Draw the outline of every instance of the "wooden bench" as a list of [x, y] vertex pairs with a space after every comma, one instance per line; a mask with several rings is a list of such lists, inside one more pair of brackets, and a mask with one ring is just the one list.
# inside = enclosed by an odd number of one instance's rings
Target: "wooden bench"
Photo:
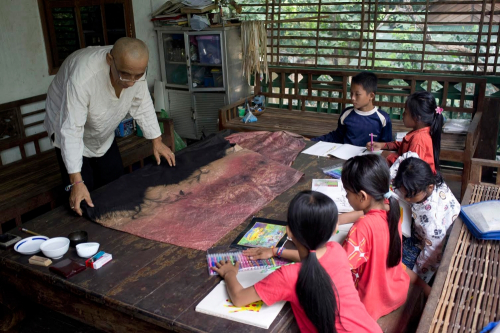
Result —
[[[0, 159], [0, 233], [2, 233], [1, 223], [2, 224], [15, 218], [16, 226], [22, 223], [22, 215], [44, 205], [50, 204], [52, 210], [56, 206], [62, 193], [63, 186], [60, 171], [55, 152], [48, 142], [48, 134], [42, 127], [45, 108], [43, 102], [47, 95], [41, 95], [34, 97], [0, 105], [0, 151], [5, 157], [5, 152], [15, 149], [20, 156], [20, 160], [4, 165]], [[117, 139], [124, 166], [130, 173], [134, 164], [144, 165], [144, 159], [152, 155], [152, 144], [150, 140], [135, 135]], [[160, 122], [164, 124], [163, 142], [174, 151], [173, 123], [171, 119], [158, 118]], [[43, 120], [29, 121], [35, 117]], [[39, 129], [34, 131], [33, 127]]]
[[[499, 260], [500, 256], [500, 242], [479, 240], [474, 237], [459, 217], [454, 223], [428, 300], [418, 326], [417, 333], [438, 332], [480, 332], [488, 323], [500, 321], [500, 282], [498, 278], [500, 274]], [[467, 205], [483, 201], [494, 200], [500, 200], [500, 178], [497, 174], [500, 170], [500, 161], [471, 158], [471, 178], [462, 201], [462, 205]], [[489, 178], [493, 183], [486, 182], [482, 179], [483, 169], [494, 169]]]
[[[221, 129], [230, 129], [238, 131], [273, 131], [286, 130], [309, 137], [322, 135], [336, 129], [340, 112], [351, 102], [348, 96], [349, 86], [349, 78], [358, 73], [335, 71], [287, 68], [270, 68], [270, 80], [266, 83], [257, 80], [253, 91], [261, 91], [266, 98], [267, 107], [257, 122], [244, 124], [238, 116], [237, 107], [254, 97], [250, 96], [225, 107], [220, 110], [219, 125]], [[376, 105], [389, 113], [393, 123], [393, 134], [410, 131], [403, 126], [402, 117], [406, 97], [416, 91], [429, 90], [438, 98], [440, 106], [450, 113], [448, 117], [470, 114], [472, 121], [466, 134], [442, 134], [440, 160], [448, 162], [463, 163], [463, 170], [443, 167], [443, 174], [447, 180], [461, 181], [462, 185], [462, 194], [465, 190], [470, 170], [470, 159], [475, 156], [481, 133], [481, 123], [486, 85], [486, 79], [474, 77], [462, 78], [447, 76], [436, 76], [377, 73], [379, 80]]]

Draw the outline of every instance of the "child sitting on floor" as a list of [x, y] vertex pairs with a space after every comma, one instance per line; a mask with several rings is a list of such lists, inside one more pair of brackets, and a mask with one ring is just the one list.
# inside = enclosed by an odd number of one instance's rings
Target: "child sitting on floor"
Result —
[[[393, 197], [390, 191], [390, 173], [385, 159], [377, 155], [364, 155], [351, 158], [344, 164], [341, 177], [349, 203], [356, 211], [363, 211], [364, 215], [357, 220], [351, 228], [344, 243], [344, 248], [347, 254], [351, 268], [353, 279], [361, 300], [365, 306], [369, 314], [376, 320], [398, 308], [405, 303], [410, 281], [410, 277], [401, 261], [402, 251], [400, 215], [400, 208], [397, 199]], [[386, 205], [390, 206], [387, 212]]]
[[[269, 305], [282, 300], [290, 302], [299, 327], [302, 332], [381, 332], [380, 327], [369, 315], [361, 302], [352, 282], [348, 260], [341, 246], [328, 240], [336, 229], [338, 212], [335, 204], [330, 198], [319, 192], [305, 191], [296, 195], [289, 205], [287, 233], [299, 251], [290, 250], [282, 252], [282, 256], [301, 263], [282, 267], [251, 287], [243, 288], [236, 278], [239, 263], [233, 264], [227, 261], [219, 264], [214, 269], [226, 282], [227, 290], [232, 302], [236, 306], [242, 306], [260, 300]], [[275, 249], [253, 249], [254, 258], [269, 258], [277, 254]]]
[[[443, 123], [442, 108], [437, 107], [436, 101], [434, 97], [430, 92], [423, 91], [414, 93], [407, 98], [403, 115], [403, 122], [405, 126], [413, 129], [404, 138], [402, 142], [374, 142], [373, 145], [374, 150], [397, 150], [397, 154], [385, 152], [383, 154], [391, 165], [395, 162], [397, 158], [407, 152], [414, 152], [423, 160], [429, 164], [434, 174], [439, 168], [439, 162], [441, 138], [441, 134]], [[372, 148], [371, 142], [366, 142], [367, 150]]]
[[409, 157], [405, 154], [397, 160], [391, 169], [391, 174], [397, 173], [392, 183], [394, 187], [406, 201], [410, 203], [413, 217], [412, 234], [411, 238], [403, 238], [403, 262], [408, 268], [413, 270], [418, 276], [428, 283], [438, 268], [442, 257], [446, 236], [453, 223], [460, 213], [460, 205], [449, 188], [444, 182], [440, 174], [434, 174], [428, 164], [417, 157]]
[[376, 141], [387, 142], [392, 140], [392, 124], [388, 114], [373, 105], [377, 88], [377, 79], [376, 75], [370, 72], [362, 72], [352, 78], [351, 89], [351, 99], [353, 103], [353, 107], [346, 108], [341, 114], [338, 121], [338, 126], [336, 130], [322, 136], [317, 137], [310, 139], [313, 141], [322, 141], [346, 144], [350, 144], [364, 147], [372, 132]]

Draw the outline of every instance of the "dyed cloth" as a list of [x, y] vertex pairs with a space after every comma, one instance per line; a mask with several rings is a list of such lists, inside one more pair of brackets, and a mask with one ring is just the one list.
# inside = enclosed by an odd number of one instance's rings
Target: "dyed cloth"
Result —
[[272, 160], [279, 163], [291, 166], [293, 162], [306, 145], [302, 136], [290, 132], [282, 131], [275, 132], [259, 131], [254, 132], [246, 132], [233, 134], [225, 138], [232, 144], [237, 144], [242, 147], [259, 153]]
[[237, 151], [230, 149], [225, 153], [230, 143], [218, 135], [179, 152], [176, 156], [176, 168], [164, 164], [157, 166], [149, 166], [120, 178], [92, 196], [95, 208], [84, 207], [85, 214], [94, 221], [108, 227], [130, 233], [145, 238], [201, 250], [206, 250], [214, 244], [227, 233], [297, 182], [303, 174], [296, 170], [272, 161], [257, 153], [244, 149]]

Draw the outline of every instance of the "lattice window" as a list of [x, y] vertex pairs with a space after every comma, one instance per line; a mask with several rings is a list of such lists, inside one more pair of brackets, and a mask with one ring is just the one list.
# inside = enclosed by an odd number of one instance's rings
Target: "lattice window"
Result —
[[128, 36], [135, 37], [131, 0], [73, 0], [69, 1], [53, 0], [38, 0], [47, 53], [50, 74], [55, 74], [65, 58], [75, 51], [88, 46], [105, 45], [112, 45], [118, 38]]
[[[491, 75], [499, 73], [498, 55], [499, 43], [500, 1], [492, 0], [453, 1], [405, 0], [382, 1], [374, 0], [355, 0], [347, 2], [340, 2], [317, 0], [242, 0], [244, 20], [268, 20], [268, 59], [271, 65], [309, 66], [320, 67], [439, 73], [482, 74]], [[308, 21], [291, 21], [305, 18], [315, 18]]]

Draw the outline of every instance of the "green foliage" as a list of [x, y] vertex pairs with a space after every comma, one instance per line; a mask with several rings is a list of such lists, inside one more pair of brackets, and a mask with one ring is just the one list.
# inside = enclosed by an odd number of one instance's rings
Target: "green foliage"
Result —
[[[333, 2], [323, 2], [319, 6], [319, 0], [284, 0], [269, 3], [266, 11], [266, 2], [262, 0], [243, 0], [238, 2], [244, 6], [242, 18], [246, 20], [263, 19], [276, 21], [268, 27], [273, 45], [272, 52], [275, 56], [272, 62], [285, 63], [304, 63], [323, 66], [358, 66], [358, 60], [362, 68], [392, 68], [396, 70], [418, 71], [422, 70], [459, 72], [472, 70], [477, 46], [466, 43], [476, 43], [478, 35], [462, 33], [479, 33], [479, 25], [457, 25], [441, 26], [429, 25], [428, 29], [432, 34], [432, 41], [426, 40], [424, 63], [420, 53], [423, 49], [424, 35], [422, 30], [425, 14], [425, 1], [421, 0], [421, 5], [402, 6], [403, 2], [396, 0], [388, 1], [394, 3], [377, 7], [377, 15], [372, 14], [375, 10], [375, 4], [365, 5], [364, 31], [361, 37], [362, 5], [360, 0], [338, 5]], [[280, 20], [317, 16], [329, 15], [328, 19], [306, 21], [279, 23]], [[460, 48], [461, 53], [470, 52], [470, 56], [456, 55], [456, 50], [447, 45], [437, 45], [432, 43], [452, 42]], [[376, 26], [377, 32], [375, 63], [372, 63], [373, 51], [373, 31]], [[496, 33], [491, 42], [490, 54], [495, 52]], [[435, 55], [426, 52], [440, 52], [445, 54]], [[479, 64], [485, 61], [484, 56], [479, 58]], [[486, 47], [482, 46], [480, 52], [486, 52]], [[273, 3], [279, 4], [273, 11]], [[483, 32], [487, 34], [487, 27], [483, 27]], [[317, 64], [314, 60], [318, 53]], [[494, 30], [499, 31], [496, 25]], [[279, 44], [277, 39], [280, 35]]]

